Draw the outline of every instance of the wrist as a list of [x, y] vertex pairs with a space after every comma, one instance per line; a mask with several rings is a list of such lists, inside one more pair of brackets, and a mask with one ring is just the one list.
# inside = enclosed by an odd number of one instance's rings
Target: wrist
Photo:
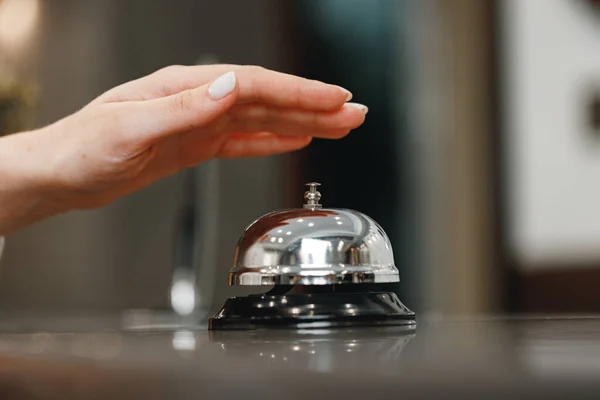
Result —
[[5, 235], [25, 226], [40, 220], [65, 211], [63, 204], [56, 195], [43, 157], [37, 157], [38, 149], [42, 146], [39, 139], [41, 131], [31, 131], [0, 138], [0, 236]]

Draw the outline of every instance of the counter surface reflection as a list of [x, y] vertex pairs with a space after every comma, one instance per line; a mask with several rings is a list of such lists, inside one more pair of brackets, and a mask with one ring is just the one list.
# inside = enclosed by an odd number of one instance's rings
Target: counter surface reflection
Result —
[[600, 317], [529, 318], [479, 318], [420, 321], [418, 328], [400, 327], [317, 330], [283, 330], [248, 332], [208, 332], [205, 327], [154, 325], [127, 330], [120, 317], [30, 318], [6, 316], [0, 324], [0, 393], [3, 399], [53, 398], [199, 398], [222, 398], [227, 396], [301, 398], [340, 396], [347, 398], [362, 398], [402, 392], [404, 396], [419, 395], [426, 398], [452, 393], [470, 396], [525, 398], [544, 396], [548, 398], [592, 397], [600, 391]]

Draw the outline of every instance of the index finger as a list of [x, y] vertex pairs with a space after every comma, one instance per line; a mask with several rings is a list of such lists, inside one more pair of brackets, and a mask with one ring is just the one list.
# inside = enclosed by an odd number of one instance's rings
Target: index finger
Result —
[[338, 86], [283, 73], [265, 69], [261, 67], [245, 67], [236, 72], [239, 78], [239, 102], [259, 102], [269, 105], [284, 108], [292, 108], [309, 110], [330, 111], [339, 109], [352, 97], [351, 93], [345, 89]]

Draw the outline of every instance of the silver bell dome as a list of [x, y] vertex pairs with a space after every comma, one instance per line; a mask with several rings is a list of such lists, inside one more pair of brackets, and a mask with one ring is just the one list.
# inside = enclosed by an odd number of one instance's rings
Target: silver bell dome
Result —
[[344, 209], [325, 209], [319, 203], [321, 195], [317, 190], [319, 183], [308, 183], [309, 190], [304, 195], [306, 202], [303, 208], [277, 211], [265, 215], [248, 226], [238, 242], [235, 253], [234, 265], [229, 274], [229, 285], [321, 285], [355, 283], [386, 283], [399, 281], [399, 274], [394, 262], [392, 247], [384, 230], [371, 218], [357, 211]]

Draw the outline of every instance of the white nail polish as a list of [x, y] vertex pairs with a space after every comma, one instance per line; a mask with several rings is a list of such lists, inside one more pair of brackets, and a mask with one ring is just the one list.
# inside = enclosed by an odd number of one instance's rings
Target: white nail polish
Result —
[[347, 102], [352, 99], [352, 93], [348, 90], [340, 86], [335, 85], [337, 87], [343, 91], [347, 95], [346, 102]]
[[368, 107], [364, 105], [357, 103], [346, 103], [346, 106], [349, 106], [353, 108], [356, 108], [362, 111], [366, 114], [368, 111]]
[[225, 97], [229, 94], [235, 89], [236, 85], [236, 77], [234, 72], [229, 72], [214, 80], [210, 86], [208, 90], [209, 96], [214, 100], [219, 100]]

